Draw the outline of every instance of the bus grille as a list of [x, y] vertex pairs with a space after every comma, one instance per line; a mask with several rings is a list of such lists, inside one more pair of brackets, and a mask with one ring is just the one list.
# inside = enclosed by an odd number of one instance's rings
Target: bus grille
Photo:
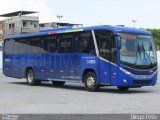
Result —
[[140, 84], [144, 84], [148, 85], [152, 83], [152, 80], [133, 80], [133, 83], [139, 85]]

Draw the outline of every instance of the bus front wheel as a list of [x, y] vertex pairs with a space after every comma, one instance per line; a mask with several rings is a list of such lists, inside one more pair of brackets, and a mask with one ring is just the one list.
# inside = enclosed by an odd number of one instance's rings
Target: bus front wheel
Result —
[[41, 84], [41, 81], [36, 80], [35, 78], [34, 71], [30, 69], [31, 70], [27, 70], [26, 78], [27, 80], [28, 85], [32, 86]]
[[89, 91], [94, 92], [98, 90], [99, 89], [99, 85], [97, 85], [96, 80], [96, 76], [94, 72], [89, 72], [85, 75], [84, 80], [85, 88]]

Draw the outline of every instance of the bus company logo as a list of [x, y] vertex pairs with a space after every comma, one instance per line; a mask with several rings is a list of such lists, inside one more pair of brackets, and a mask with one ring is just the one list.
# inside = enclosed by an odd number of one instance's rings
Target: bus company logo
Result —
[[89, 64], [96, 64], [96, 60], [86, 60], [86, 63]]

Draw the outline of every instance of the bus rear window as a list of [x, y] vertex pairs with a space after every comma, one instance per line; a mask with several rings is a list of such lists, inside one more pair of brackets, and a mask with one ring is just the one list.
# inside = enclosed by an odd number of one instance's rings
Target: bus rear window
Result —
[[13, 39], [9, 39], [11, 40], [5, 40], [4, 48], [4, 52], [7, 54], [14, 54], [14, 45], [15, 47], [14, 43], [15, 45], [15, 40]]

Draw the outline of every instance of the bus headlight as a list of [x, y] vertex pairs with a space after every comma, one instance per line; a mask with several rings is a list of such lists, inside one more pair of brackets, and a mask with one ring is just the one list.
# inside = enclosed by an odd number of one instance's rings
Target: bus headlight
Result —
[[125, 73], [125, 74], [130, 75], [132, 74], [128, 71], [126, 70], [125, 70], [122, 68], [119, 69]]

